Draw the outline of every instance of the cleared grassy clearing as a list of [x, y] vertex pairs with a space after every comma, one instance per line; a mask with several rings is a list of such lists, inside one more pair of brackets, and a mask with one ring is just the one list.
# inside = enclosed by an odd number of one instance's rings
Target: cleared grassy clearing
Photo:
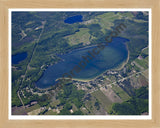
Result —
[[34, 21], [30, 21], [25, 24], [26, 26], [32, 24], [36, 22]]
[[89, 29], [87, 28], [82, 28], [78, 29], [81, 31], [75, 33], [75, 34], [64, 37], [69, 40], [69, 44], [72, 45], [74, 45], [82, 43], [89, 43], [89, 40], [91, 35], [89, 33]]
[[114, 25], [113, 21], [117, 19], [120, 19], [121, 17], [113, 12], [109, 13], [107, 13], [97, 16], [97, 17], [99, 20], [98, 24], [99, 23], [101, 25], [102, 29], [102, 33], [103, 31], [105, 34], [106, 29], [111, 29], [112, 25], [113, 27]]
[[[97, 110], [96, 109], [94, 105], [95, 101], [96, 101], [95, 97], [91, 97], [91, 100], [89, 100], [85, 101], [85, 106], [90, 113], [91, 114], [95, 114], [93, 113]], [[88, 111], [83, 111], [86, 113]]]
[[112, 88], [115, 93], [124, 101], [128, 100], [130, 97], [122, 88], [116, 85], [112, 85]]
[[149, 59], [148, 55], [144, 60], [148, 63]]
[[44, 115], [57, 115], [57, 112], [53, 112], [53, 110], [51, 110], [47, 111]]
[[121, 12], [116, 13], [121, 16], [119, 17], [123, 17], [124, 19], [124, 17], [129, 18], [130, 18], [130, 19], [134, 17], [132, 13], [133, 12], [124, 12], [126, 13], [122, 12], [124, 13]]
[[145, 69], [149, 68], [148, 67], [148, 62], [144, 59], [141, 60], [137, 59], [134, 61], [137, 63]]
[[147, 21], [134, 19], [133, 21], [137, 22], [138, 23], [143, 23], [147, 22]]
[[41, 109], [39, 108], [37, 109], [36, 109], [32, 111], [27, 113], [29, 115], [38, 115], [41, 111]]
[[105, 110], [108, 111], [110, 108], [112, 104], [112, 103], [99, 89], [97, 92], [96, 90], [93, 94], [92, 92], [92, 96], [95, 96], [100, 102]]
[[55, 100], [55, 101], [50, 103], [51, 107], [55, 107], [61, 102], [59, 100]]
[[30, 112], [39, 108], [40, 108], [40, 105], [38, 104], [36, 104], [30, 107], [25, 109], [27, 111], [25, 112]]
[[107, 89], [103, 87], [100, 88], [100, 89], [106, 97], [108, 97], [111, 102], [115, 102], [120, 103], [122, 102], [121, 98], [114, 92], [110, 86], [108, 86]]

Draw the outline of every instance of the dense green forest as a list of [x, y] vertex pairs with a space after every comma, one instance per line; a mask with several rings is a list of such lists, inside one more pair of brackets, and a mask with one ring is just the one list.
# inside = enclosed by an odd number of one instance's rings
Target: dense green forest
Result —
[[64, 105], [64, 108], [60, 111], [60, 115], [69, 115], [71, 114], [70, 111], [68, 111], [72, 108], [72, 104], [74, 104], [77, 108], [78, 110], [73, 113], [72, 114], [75, 115], [80, 115], [84, 114], [80, 111], [80, 108], [83, 104], [82, 98], [83, 98], [85, 93], [83, 93], [85, 92], [81, 90], [77, 90], [77, 87], [75, 85], [71, 84], [67, 84], [62, 87], [64, 89], [60, 91], [62, 92], [59, 92], [58, 97], [57, 97], [60, 101], [60, 105]]

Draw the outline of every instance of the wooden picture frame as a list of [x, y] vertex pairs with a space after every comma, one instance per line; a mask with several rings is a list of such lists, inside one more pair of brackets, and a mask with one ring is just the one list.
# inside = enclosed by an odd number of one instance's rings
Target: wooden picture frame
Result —
[[[160, 90], [159, 86], [160, 82], [159, 77], [159, 73], [160, 69], [158, 63], [160, 60], [158, 60], [159, 56], [159, 49], [158, 49], [160, 45], [158, 44], [160, 40], [159, 35], [160, 34], [159, 27], [160, 18], [158, 17], [160, 12], [160, 4], [159, 0], [147, 0], [137, 1], [139, 0], [131, 1], [124, 0], [108, 1], [110, 0], [102, 1], [98, 1], [90, 0], [92, 1], [76, 0], [72, 1], [58, 0], [52, 0], [54, 1], [46, 0], [38, 0], [34, 1], [30, 0], [29, 1], [23, 0], [17, 0], [13, 1], [9, 0], [7, 1], [1, 0], [0, 3], [0, 42], [0, 83], [1, 87], [0, 92], [0, 102], [1, 100], [0, 109], [0, 127], [4, 128], [17, 127], [15, 128], [28, 127], [63, 127], [74, 127], [78, 128], [83, 127], [115, 127], [113, 128], [119, 127], [121, 128], [126, 127], [137, 127], [152, 128], [150, 127], [156, 128], [160, 127], [160, 121], [159, 117], [160, 113]], [[150, 8], [152, 11], [152, 31], [151, 35], [152, 47], [152, 74], [151, 72], [152, 80], [152, 97], [151, 103], [152, 105], [152, 119], [146, 120], [134, 119], [126, 120], [110, 120], [112, 119], [104, 120], [9, 120], [9, 96], [10, 96], [8, 87], [9, 83], [9, 69], [8, 65], [9, 61], [8, 62], [9, 52], [8, 54], [9, 46], [8, 44], [9, 40], [9, 9], [11, 8], [67, 8]]]

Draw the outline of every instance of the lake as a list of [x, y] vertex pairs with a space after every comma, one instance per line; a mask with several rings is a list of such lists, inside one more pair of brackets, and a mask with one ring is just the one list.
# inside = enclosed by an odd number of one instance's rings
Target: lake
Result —
[[22, 52], [24, 53], [20, 53], [13, 55], [12, 56], [12, 64], [17, 64], [22, 61], [26, 59], [27, 57], [27, 52]]
[[[85, 79], [83, 80], [95, 78], [97, 76], [101, 74], [105, 71], [109, 69], [115, 68], [121, 64], [125, 61], [126, 61], [128, 56], [128, 51], [125, 42], [129, 41], [128, 39], [117, 37], [118, 38], [113, 38], [113, 41], [101, 51], [96, 57], [91, 60], [90, 61], [85, 68], [80, 71], [82, 72], [77, 73], [75, 77], [73, 78], [81, 79]], [[90, 47], [83, 48], [75, 50], [72, 51], [72, 52], [59, 56], [61, 57], [63, 61], [61, 61], [54, 65], [48, 67], [46, 71], [44, 72], [42, 77], [36, 82], [36, 85], [40, 88], [46, 88], [51, 86], [55, 84], [55, 80], [58, 78], [62, 77], [62, 74], [67, 73], [82, 60], [82, 56], [86, 56], [88, 51], [90, 51], [97, 46], [92, 46]]]
[[78, 22], [83, 22], [82, 17], [82, 15], [78, 15], [70, 17], [69, 17], [63, 21], [66, 23], [71, 24]]

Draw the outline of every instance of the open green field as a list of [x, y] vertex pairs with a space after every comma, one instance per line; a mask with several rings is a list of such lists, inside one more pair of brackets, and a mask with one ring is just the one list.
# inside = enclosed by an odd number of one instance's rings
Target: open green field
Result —
[[99, 15], [97, 16], [98, 20], [97, 24], [98, 22], [100, 24], [102, 28], [102, 32], [105, 33], [106, 29], [111, 30], [112, 28], [110, 27], [114, 26], [114, 22], [113, 24], [114, 21], [119, 19], [126, 18], [126, 17], [131, 19], [133, 16], [131, 12], [123, 13], [119, 13], [115, 14], [114, 12], [109, 12], [111, 13], [105, 13], [101, 15]]
[[44, 115], [57, 115], [57, 113], [52, 111], [53, 110], [51, 110], [47, 111]]
[[124, 101], [128, 100], [130, 97], [122, 88], [116, 85], [112, 85], [112, 88], [115, 93]]
[[30, 107], [25, 109], [27, 111], [25, 112], [30, 112], [39, 108], [40, 108], [40, 105], [38, 104], [36, 104]]
[[107, 13], [97, 16], [98, 20], [99, 18], [99, 23], [102, 29], [102, 33], [103, 31], [105, 34], [105, 29], [111, 29], [112, 26], [114, 26], [113, 22], [115, 19], [119, 19], [121, 17], [119, 15], [115, 15], [114, 12], [110, 12], [112, 13]]
[[72, 47], [72, 45], [76, 45], [82, 43], [89, 43], [89, 40], [91, 36], [88, 31], [90, 30], [87, 28], [82, 28], [78, 29], [81, 31], [75, 33], [75, 34], [64, 37], [70, 41], [68, 42]]
[[108, 111], [110, 108], [112, 104], [112, 102], [99, 90], [97, 91], [96, 91], [93, 93], [91, 94], [94, 96], [98, 99], [106, 111]]
[[[89, 100], [85, 102], [85, 107], [88, 108], [86, 109], [90, 111], [90, 114], [94, 114], [96, 110], [95, 106], [94, 106], [96, 99], [95, 97], [91, 97], [91, 100]], [[88, 113], [86, 111], [83, 112]]]
[[130, 19], [134, 17], [132, 13], [131, 12], [127, 12], [123, 13], [119, 12], [116, 14], [118, 15], [122, 18], [126, 18]]
[[53, 100], [55, 101], [50, 103], [51, 107], [53, 107], [57, 106], [60, 102], [59, 100]]
[[137, 63], [145, 69], [149, 68], [148, 67], [147, 57], [146, 60], [144, 59], [141, 60], [137, 59], [134, 61]]

